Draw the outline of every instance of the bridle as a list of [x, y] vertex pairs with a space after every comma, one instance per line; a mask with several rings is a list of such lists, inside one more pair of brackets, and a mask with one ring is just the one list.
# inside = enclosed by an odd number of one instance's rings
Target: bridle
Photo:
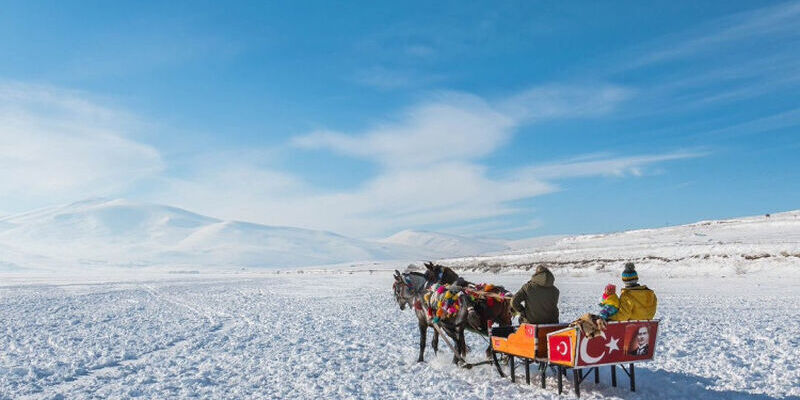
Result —
[[403, 311], [406, 305], [412, 305], [410, 299], [419, 296], [426, 288], [424, 282], [418, 289], [413, 285], [410, 278], [405, 274], [399, 276], [400, 280], [395, 279], [393, 286], [396, 301]]

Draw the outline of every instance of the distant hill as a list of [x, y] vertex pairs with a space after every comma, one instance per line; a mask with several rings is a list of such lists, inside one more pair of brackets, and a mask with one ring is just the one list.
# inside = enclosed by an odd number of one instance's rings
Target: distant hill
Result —
[[594, 270], [617, 269], [626, 261], [633, 261], [645, 268], [654, 267], [668, 267], [670, 271], [685, 273], [715, 272], [737, 274], [753, 271], [766, 271], [784, 266], [800, 272], [800, 210], [774, 214], [723, 220], [704, 221], [685, 225], [653, 229], [643, 229], [613, 233], [530, 239], [508, 243], [514, 250], [498, 255], [487, 255], [475, 257], [461, 257], [443, 260], [444, 264], [474, 270], [526, 270], [542, 264], [557, 268], [580, 270]]
[[492, 252], [506, 251], [510, 249], [506, 241], [497, 239], [475, 239], [456, 235], [441, 233], [424, 231], [404, 230], [378, 242], [382, 243], [404, 246], [425, 253], [435, 256], [434, 258], [447, 257], [447, 254], [476, 255]]
[[133, 202], [120, 199], [92, 199], [66, 205], [45, 208], [21, 214], [0, 218], [0, 270], [11, 270], [25, 267], [74, 266], [140, 266], [163, 265], [270, 267], [291, 267], [375, 260], [416, 260], [462, 255], [474, 255], [499, 247], [451, 235], [425, 234], [432, 237], [448, 238], [435, 241], [413, 239], [414, 234], [400, 234], [383, 241], [369, 241], [356, 239], [329, 232], [288, 227], [270, 226], [238, 221], [228, 221], [202, 215], [171, 206]]
[[68, 267], [143, 267], [156, 266], [179, 267], [296, 267], [379, 261], [409, 262], [438, 259], [449, 265], [470, 269], [528, 269], [538, 264], [580, 269], [596, 269], [613, 268], [623, 261], [632, 260], [645, 265], [668, 265], [674, 268], [691, 268], [705, 264], [740, 272], [753, 266], [800, 265], [800, 211], [716, 221], [706, 221], [680, 226], [591, 235], [542, 237], [512, 241], [468, 237], [434, 232], [406, 230], [381, 240], [361, 240], [323, 231], [223, 220], [164, 205], [132, 202], [120, 199], [92, 199], [65, 205], [45, 208], [0, 218], [0, 272]]

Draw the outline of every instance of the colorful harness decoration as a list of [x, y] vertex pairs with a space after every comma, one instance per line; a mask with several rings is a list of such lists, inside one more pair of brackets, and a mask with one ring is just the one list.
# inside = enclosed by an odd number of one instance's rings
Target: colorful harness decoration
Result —
[[453, 285], [446, 285], [437, 283], [432, 286], [429, 293], [424, 296], [424, 301], [427, 306], [427, 313], [428, 317], [433, 323], [437, 323], [442, 320], [450, 318], [457, 314], [461, 307], [460, 298], [465, 295], [473, 304], [485, 301], [487, 306], [492, 307], [497, 302], [503, 302], [511, 295], [500, 288], [488, 283], [480, 284], [469, 287], [465, 287]]
[[485, 299], [487, 306], [492, 307], [497, 302], [503, 303], [511, 295], [502, 288], [489, 283], [482, 283], [474, 286], [474, 289], [470, 288], [465, 289], [466, 292], [474, 302], [480, 299]]
[[434, 284], [431, 288], [430, 292], [426, 294], [424, 298], [428, 308], [427, 314], [429, 319], [432, 319], [433, 323], [437, 323], [441, 320], [450, 318], [458, 312], [460, 308], [459, 300], [463, 292], [456, 286], [452, 285]]

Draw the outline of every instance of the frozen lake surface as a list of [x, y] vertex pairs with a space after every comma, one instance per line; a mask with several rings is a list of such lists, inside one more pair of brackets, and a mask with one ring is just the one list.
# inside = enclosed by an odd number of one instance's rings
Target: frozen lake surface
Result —
[[[489, 365], [465, 371], [451, 365], [451, 351], [442, 342], [438, 358], [428, 347], [425, 364], [416, 363], [418, 335], [415, 319], [410, 311], [400, 312], [392, 297], [390, 272], [302, 274], [156, 275], [132, 279], [115, 277], [85, 285], [76, 278], [57, 281], [17, 279], [0, 286], [0, 319], [4, 333], [0, 339], [0, 398], [339, 398], [476, 399], [557, 398], [554, 379], [548, 379], [547, 390], [501, 379]], [[637, 368], [637, 398], [703, 398], [764, 399], [800, 396], [800, 291], [795, 278], [761, 277], [757, 274], [731, 277], [656, 278], [650, 272], [639, 279], [656, 291], [659, 299], [658, 317], [662, 318], [655, 360]], [[557, 275], [562, 319], [572, 320], [584, 312], [594, 311], [605, 283], [618, 283], [617, 275], [593, 273], [582, 276]], [[605, 370], [599, 386], [588, 380], [582, 386], [582, 398], [626, 398], [630, 396], [624, 376], [619, 388], [612, 388]], [[503, 284], [514, 291], [528, 279], [529, 275], [465, 275], [470, 281]], [[481, 359], [486, 342], [475, 334], [467, 334], [471, 360]]]

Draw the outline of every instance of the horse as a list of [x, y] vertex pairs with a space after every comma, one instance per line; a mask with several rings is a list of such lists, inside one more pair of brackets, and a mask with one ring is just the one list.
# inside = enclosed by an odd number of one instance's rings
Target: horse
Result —
[[[461, 278], [458, 278], [449, 290], [463, 293], [458, 298], [458, 311], [449, 318], [441, 320], [440, 324], [451, 337], [457, 342], [462, 358], [466, 355], [466, 346], [463, 334], [466, 329], [482, 336], [488, 337], [488, 325], [490, 321], [497, 322], [502, 326], [511, 325], [510, 298], [496, 298], [500, 295], [509, 293], [503, 287], [497, 286], [488, 291], [489, 295], [477, 292], [484, 291], [482, 287], [469, 283]], [[491, 343], [487, 343], [487, 347], [485, 351], [487, 358], [491, 357], [492, 353]]]
[[[395, 299], [401, 310], [405, 309], [406, 305], [413, 308], [417, 317], [420, 334], [420, 338], [418, 362], [423, 362], [426, 343], [427, 329], [433, 325], [428, 319], [426, 305], [423, 306], [424, 302], [424, 296], [429, 286], [424, 275], [416, 272], [412, 272], [401, 274], [399, 271], [395, 270], [393, 289]], [[438, 353], [438, 345], [439, 335], [438, 331], [434, 329], [431, 345], [435, 353]]]
[[[486, 329], [488, 321], [495, 321], [500, 323], [510, 325], [511, 317], [510, 309], [506, 306], [494, 307], [495, 302], [491, 302], [494, 303], [485, 305], [480, 303], [473, 305], [480, 310], [477, 311], [481, 321], [474, 321], [472, 329], [484, 335], [487, 335]], [[425, 261], [424, 265], [426, 269], [424, 276], [427, 282], [426, 285], [429, 287], [436, 283], [445, 284], [449, 285], [454, 284], [467, 287], [474, 287], [475, 285], [463, 279], [454, 271], [451, 268]], [[495, 294], [510, 293], [501, 286], [494, 286], [491, 292]]]

